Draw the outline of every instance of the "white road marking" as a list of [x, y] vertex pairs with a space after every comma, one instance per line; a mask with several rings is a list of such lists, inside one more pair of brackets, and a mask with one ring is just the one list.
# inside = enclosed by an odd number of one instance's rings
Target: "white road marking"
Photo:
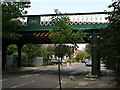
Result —
[[[22, 77], [28, 77], [32, 75], [25, 75], [23, 76], [19, 76]], [[3, 81], [9, 80], [7, 79], [3, 79], [1, 80], [0, 81], [0, 82]]]
[[[59, 84], [56, 88], [60, 88]], [[64, 84], [61, 84], [62, 87]]]
[[22, 86], [35, 82], [36, 81], [32, 81], [30, 82], [18, 85], [11, 87], [12, 88], [16, 88]]
[[[69, 80], [66, 78], [65, 78], [61, 80], [61, 86], [65, 85]], [[60, 88], [59, 84], [56, 88]], [[56, 82], [59, 83], [59, 81]]]
[[0, 81], [4, 81], [8, 79], [4, 79], [0, 80]]
[[40, 74], [33, 74], [36, 76], [40, 76]]
[[23, 76], [19, 76], [22, 77], [28, 77], [32, 75], [25, 75]]

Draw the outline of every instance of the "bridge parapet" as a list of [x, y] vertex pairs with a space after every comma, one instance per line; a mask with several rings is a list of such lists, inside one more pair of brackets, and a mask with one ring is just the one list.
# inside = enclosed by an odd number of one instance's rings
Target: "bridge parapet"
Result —
[[[62, 16], [68, 16], [70, 19], [69, 25], [71, 25], [72, 26], [74, 30], [79, 29], [96, 29], [105, 28], [108, 24], [109, 23], [107, 19], [106, 21], [106, 17], [108, 17], [108, 12], [94, 12], [90, 13], [71, 13], [59, 14]], [[49, 30], [57, 27], [50, 21], [53, 19], [50, 19], [54, 16], [57, 16], [57, 14], [44, 14], [40, 15], [30, 15], [20, 16], [26, 18], [23, 20], [21, 25], [23, 26], [18, 30], [16, 31], [49, 31]]]
[[[69, 17], [71, 22], [68, 24], [72, 25], [85, 24], [95, 24], [104, 23], [108, 23], [108, 19], [107, 21], [106, 18], [108, 15], [104, 14], [93, 14], [89, 15], [68, 15], [68, 17]], [[52, 16], [41, 16], [40, 19], [40, 25], [42, 26], [53, 25], [51, 22], [51, 20]]]
[[[71, 22], [68, 24], [72, 25], [85, 24], [97, 24], [104, 23], [108, 23], [108, 20], [106, 20], [106, 17], [108, 17], [108, 14], [105, 12], [97, 12], [93, 13], [72, 13], [66, 14], [68, 13], [64, 14], [60, 14], [63, 16], [68, 16], [69, 17]], [[25, 25], [34, 24], [38, 24], [42, 26], [50, 26], [54, 24], [51, 22], [52, 15], [53, 16], [58, 16], [55, 14], [46, 14], [44, 15], [31, 15], [23, 16], [21, 17], [26, 17], [26, 20], [22, 22], [24, 26]]]

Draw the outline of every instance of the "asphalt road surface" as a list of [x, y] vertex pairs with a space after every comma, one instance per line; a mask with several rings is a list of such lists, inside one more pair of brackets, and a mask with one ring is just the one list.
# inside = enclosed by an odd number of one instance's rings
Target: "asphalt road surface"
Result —
[[[24, 70], [10, 72], [8, 73], [3, 73], [3, 74], [2, 78], [3, 77], [1, 81], [2, 81], [2, 88], [57, 88], [59, 87], [58, 78], [59, 80], [58, 74], [58, 70], [56, 65], [55, 65], [51, 67], [46, 68], [48, 69], [43, 69], [43, 67], [39, 67], [27, 68], [22, 69]], [[82, 63], [77, 63], [75, 64], [70, 65], [70, 68], [67, 68], [66, 64], [64, 64], [61, 70], [61, 78], [62, 84], [64, 84], [63, 81], [67, 80], [70, 78], [68, 77], [80, 75], [84, 73], [84, 74], [88, 72], [89, 70], [89, 68], [84, 65], [86, 64]]]

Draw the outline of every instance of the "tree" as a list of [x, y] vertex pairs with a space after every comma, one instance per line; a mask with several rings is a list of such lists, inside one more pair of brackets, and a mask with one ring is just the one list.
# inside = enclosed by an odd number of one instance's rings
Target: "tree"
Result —
[[20, 26], [21, 21], [20, 20], [19, 16], [27, 14], [27, 10], [26, 12], [25, 8], [29, 8], [30, 6], [30, 2], [26, 1], [28, 2], [23, 1], [25, 2], [21, 2], [24, 0], [19, 0], [19, 2], [16, 0], [11, 0], [8, 2], [7, 2], [5, 0], [1, 1], [2, 11], [2, 37], [10, 39], [8, 38], [17, 39], [19, 38], [19, 35], [12, 32], [10, 31], [15, 30], [17, 30]]
[[15, 52], [17, 52], [17, 46], [15, 45], [9, 45], [11, 46], [7, 47], [7, 53], [6, 51], [7, 55], [11, 55]]
[[102, 35], [100, 40], [98, 41], [101, 42], [99, 46], [100, 54], [101, 58], [105, 60], [106, 63], [108, 68], [110, 68], [114, 70], [116, 74], [116, 78], [118, 86], [120, 85], [120, 71], [119, 73], [120, 69], [120, 46], [119, 48], [120, 42], [120, 29], [119, 31], [120, 27], [120, 1], [114, 1], [110, 6], [109, 4], [109, 8], [113, 8], [113, 10], [110, 14], [109, 12], [109, 18], [108, 16], [109, 23], [108, 27], [104, 29], [101, 35]]
[[85, 50], [88, 54], [92, 55], [91, 49], [92, 51], [91, 46], [92, 48], [91, 44], [87, 44]]
[[17, 51], [17, 47], [15, 44], [11, 45], [8, 47], [7, 48], [7, 53], [6, 51], [7, 55], [12, 55], [13, 57], [13, 65], [12, 66], [16, 67], [17, 65], [18, 53], [17, 54], [18, 49]]
[[29, 57], [27, 59], [27, 66], [33, 66], [33, 57], [38, 56], [42, 56], [41, 53], [42, 55], [41, 49], [41, 45], [39, 44], [26, 44], [28, 45], [24, 45], [24, 47], [22, 49], [23, 56], [24, 54], [28, 56], [25, 57]]
[[[69, 17], [68, 17], [64, 15], [63, 17], [61, 14], [62, 13], [58, 11], [58, 9], [55, 10], [56, 16], [53, 16], [52, 18], [52, 22], [56, 27], [55, 29], [50, 31], [51, 35], [50, 34], [50, 38], [55, 44], [59, 44], [58, 47], [57, 52], [60, 54], [57, 54], [59, 58], [60, 56], [62, 61], [62, 58], [65, 52], [63, 52], [63, 48], [62, 46], [66, 45], [64, 44], [68, 42], [74, 44], [74, 45], [76, 49], [77, 45], [76, 43], [79, 41], [82, 41], [84, 36], [84, 33], [80, 30], [78, 30], [75, 34], [71, 34], [73, 33], [72, 29], [73, 30], [71, 26], [70, 28], [69, 22], [70, 24], [70, 20]], [[59, 64], [58, 63], [59, 77], [60, 90], [61, 90], [61, 86], [60, 73], [60, 60], [58, 60]]]
[[[83, 41], [83, 37], [86, 35], [81, 31], [83, 30], [78, 30], [75, 34], [71, 34], [73, 33], [73, 30], [71, 26], [69, 25], [70, 21], [69, 17], [65, 16], [63, 16], [62, 17], [61, 12], [59, 12], [56, 8], [55, 12], [57, 15], [52, 17], [52, 23], [57, 27], [49, 32], [51, 33], [50, 38], [55, 44], [60, 44], [58, 45], [61, 49], [63, 45], [64, 47], [66, 43], [69, 43], [74, 44], [74, 48], [77, 48], [77, 42], [82, 41]], [[63, 53], [65, 52], [61, 51], [59, 52], [63, 52]], [[62, 58], [62, 53], [61, 56]], [[61, 50], [63, 50], [62, 48]]]
[[[22, 49], [22, 56], [23, 60], [22, 61], [25, 66], [33, 66], [33, 58], [37, 56], [42, 57], [43, 57], [43, 63], [45, 66], [48, 65], [49, 59], [50, 56], [54, 55], [54, 51], [53, 53], [54, 49], [55, 48], [50, 45], [46, 45], [46, 47], [44, 47], [44, 44], [26, 44], [28, 45], [24, 45]], [[23, 56], [27, 55], [26, 56], [26, 57]]]
[[[43, 57], [44, 61], [44, 66], [47, 66], [49, 64], [50, 58], [50, 56], [51, 58], [53, 54], [54, 56], [54, 47], [50, 45], [46, 45], [48, 46], [42, 48], [41, 46], [41, 56]], [[44, 44], [43, 45], [44, 47]]]
[[[3, 40], [2, 45], [3, 43], [2, 47], [3, 45], [2, 50], [2, 60], [3, 60], [2, 64], [2, 68], [3, 70], [5, 69], [6, 57], [6, 49], [10, 42], [9, 41], [9, 40], [13, 40], [14, 41], [20, 39], [20, 35], [13, 32], [11, 31], [16, 30], [20, 27], [21, 20], [20, 22], [20, 15], [26, 14], [27, 12], [25, 9], [29, 7], [30, 7], [30, 2], [28, 2], [28, 0], [27, 1], [26, 3], [24, 0], [1, 0], [0, 2], [2, 9], [2, 42]], [[8, 43], [5, 42], [8, 41]]]
[[77, 54], [76, 58], [78, 62], [79, 60], [83, 61], [83, 59], [88, 58], [90, 58], [90, 55], [85, 51], [79, 51]]

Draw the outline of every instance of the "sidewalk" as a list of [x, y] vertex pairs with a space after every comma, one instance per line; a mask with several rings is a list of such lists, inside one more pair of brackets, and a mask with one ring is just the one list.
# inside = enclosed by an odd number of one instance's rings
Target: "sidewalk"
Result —
[[104, 67], [102, 67], [101, 70], [102, 75], [101, 75], [97, 78], [87, 78], [84, 76], [78, 76], [71, 80], [69, 80], [61, 86], [63, 87], [61, 88], [115, 88], [115, 82], [113, 82], [114, 77], [113, 76], [114, 74], [112, 70], [109, 70]]
[[[11, 73], [24, 72], [30, 72], [36, 70], [45, 70], [54, 69], [58, 69], [58, 65], [48, 65], [50, 66], [45, 66], [33, 67], [29, 67], [15, 68], [9, 68], [5, 70], [1, 71], [4, 73]], [[67, 65], [63, 66], [62, 65], [61, 69], [64, 69], [66, 66]], [[76, 63], [71, 63], [74, 65]]]

